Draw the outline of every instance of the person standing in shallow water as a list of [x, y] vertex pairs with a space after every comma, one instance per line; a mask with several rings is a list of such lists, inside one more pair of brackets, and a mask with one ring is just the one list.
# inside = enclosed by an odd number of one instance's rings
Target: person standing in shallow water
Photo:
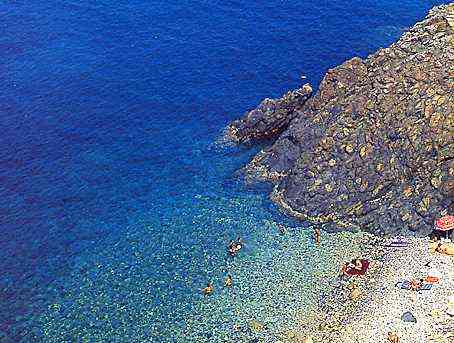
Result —
[[320, 227], [319, 229], [318, 227], [314, 229], [314, 236], [315, 242], [318, 246], [320, 244], [321, 232]]
[[286, 233], [285, 226], [284, 226], [280, 224], [277, 225], [279, 233], [282, 235], [284, 235]]
[[233, 280], [231, 275], [230, 274], [228, 275], [227, 276], [225, 280], [225, 286], [227, 287], [231, 287], [233, 284]]

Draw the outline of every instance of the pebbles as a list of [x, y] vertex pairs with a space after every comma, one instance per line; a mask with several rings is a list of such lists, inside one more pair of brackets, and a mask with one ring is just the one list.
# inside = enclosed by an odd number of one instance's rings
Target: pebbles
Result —
[[[331, 341], [333, 342], [346, 343], [353, 342], [374, 343], [381, 340], [385, 341], [387, 331], [396, 331], [403, 342], [429, 342], [436, 341], [434, 337], [442, 337], [440, 342], [452, 342], [454, 322], [446, 313], [448, 297], [454, 293], [454, 279], [452, 275], [454, 268], [454, 258], [437, 254], [429, 254], [428, 239], [424, 238], [410, 238], [408, 247], [393, 249], [385, 252], [383, 264], [375, 277], [376, 281], [370, 284], [365, 301], [359, 309], [349, 315], [353, 318], [346, 324], [349, 329]], [[424, 277], [429, 268], [436, 268], [442, 275], [441, 281], [433, 286], [431, 290], [420, 292], [407, 291], [396, 288], [395, 283], [400, 280]], [[428, 262], [430, 267], [425, 266]]]

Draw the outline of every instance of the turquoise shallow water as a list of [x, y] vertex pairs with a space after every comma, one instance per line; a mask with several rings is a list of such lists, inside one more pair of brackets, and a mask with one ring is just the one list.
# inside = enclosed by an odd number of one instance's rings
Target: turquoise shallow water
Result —
[[[237, 322], [244, 327], [253, 315], [267, 322], [270, 330], [264, 337], [272, 338], [279, 318], [286, 318], [284, 308], [290, 303], [309, 308], [315, 298], [308, 278], [316, 251], [304, 226], [282, 215], [267, 198], [267, 186], [245, 186], [239, 170], [259, 148], [227, 147], [216, 143], [227, 123], [268, 96], [273, 98], [300, 84], [301, 73], [316, 86], [326, 70], [355, 55], [364, 56], [393, 41], [437, 2], [401, 1], [398, 7], [391, 1], [318, 2], [290, 1], [253, 2], [223, 1], [78, 1], [58, 0], [51, 3], [10, 1], [0, 3], [2, 16], [0, 106], [1, 145], [0, 154], [0, 337], [5, 341], [144, 341], [173, 342], [217, 340]], [[233, 260], [226, 257], [225, 244], [239, 235], [247, 241], [243, 252]], [[209, 279], [215, 281], [216, 294], [204, 300], [199, 291]], [[233, 272], [237, 285], [229, 294], [221, 285], [226, 272]], [[277, 289], [264, 286], [281, 282], [288, 285], [279, 302], [273, 304]], [[277, 222], [290, 226], [288, 235], [280, 236], [276, 230]], [[317, 265], [331, 269], [325, 255]], [[251, 338], [240, 332], [239, 341]], [[270, 315], [259, 315], [265, 306]], [[302, 288], [292, 291], [291, 284]]]

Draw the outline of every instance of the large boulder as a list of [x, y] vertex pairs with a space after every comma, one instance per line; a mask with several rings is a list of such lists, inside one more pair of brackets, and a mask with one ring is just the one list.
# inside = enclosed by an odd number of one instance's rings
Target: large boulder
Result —
[[[292, 96], [285, 101], [286, 117], [291, 121], [282, 126], [279, 120], [263, 120], [265, 129], [259, 132], [282, 131], [275, 143], [262, 151], [245, 167], [251, 178], [272, 181], [275, 185], [271, 198], [291, 215], [317, 223], [324, 223], [326, 228], [359, 228], [378, 233], [407, 229], [424, 232], [431, 229], [435, 218], [453, 210], [454, 184], [454, 4], [433, 8], [425, 19], [410, 29], [395, 43], [364, 59], [354, 58], [327, 72], [315, 96], [304, 102], [297, 101], [292, 105]], [[243, 130], [248, 133], [236, 140], [242, 142], [242, 137], [255, 137], [254, 131]], [[262, 109], [262, 105], [257, 109], [261, 113], [268, 113]], [[231, 127], [241, 127], [236, 121]]]

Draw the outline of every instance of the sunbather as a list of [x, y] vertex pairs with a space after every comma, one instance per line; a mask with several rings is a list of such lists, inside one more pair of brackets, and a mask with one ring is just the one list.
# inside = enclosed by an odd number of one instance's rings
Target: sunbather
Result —
[[397, 282], [395, 286], [402, 289], [407, 290], [418, 291], [416, 292], [423, 291], [427, 291], [431, 289], [432, 289], [433, 285], [432, 283], [424, 283], [424, 282], [423, 278], [418, 281], [414, 279], [415, 280], [408, 281], [406, 280]]
[[319, 245], [320, 243], [321, 233], [320, 228], [315, 228], [314, 231], [314, 236], [316, 244]]
[[364, 259], [362, 260], [357, 258], [343, 265], [341, 269], [342, 274], [349, 276], [351, 276], [356, 275], [356, 276], [365, 274], [369, 266], [369, 261]]
[[355, 259], [354, 259], [350, 262], [346, 264], [347, 269], [352, 269], [361, 270], [363, 266], [361, 260], [357, 258]]
[[423, 282], [423, 280], [418, 281], [414, 279], [412, 281], [411, 279], [410, 285], [410, 289], [415, 291], [419, 290], [422, 286]]
[[360, 271], [361, 269], [362, 271], [363, 265], [360, 259], [359, 260], [358, 258], [354, 260], [354, 267], [355, 269]]
[[388, 342], [391, 343], [399, 343], [399, 338], [396, 333], [392, 332], [388, 332]]
[[454, 245], [452, 244], [442, 243], [438, 243], [437, 247], [435, 249], [436, 252], [446, 255], [454, 255]]

